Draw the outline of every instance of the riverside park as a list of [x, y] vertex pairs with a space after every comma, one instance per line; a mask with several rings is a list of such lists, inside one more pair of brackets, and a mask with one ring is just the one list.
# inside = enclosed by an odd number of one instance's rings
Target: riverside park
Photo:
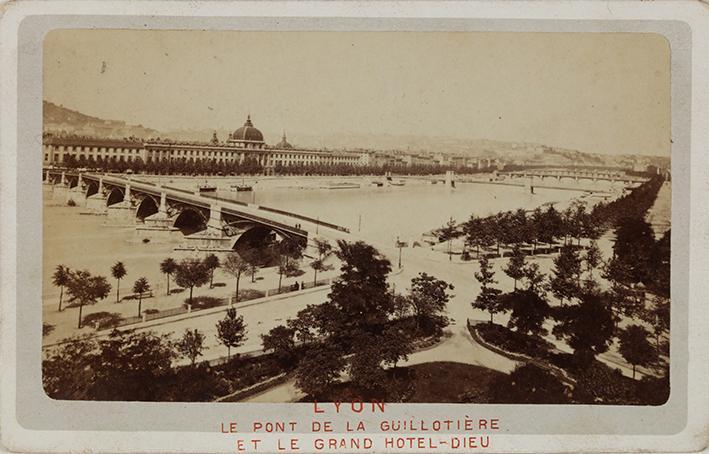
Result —
[[669, 248], [671, 181], [657, 174], [602, 179], [591, 174], [527, 175], [499, 172], [472, 175], [302, 176], [251, 175], [240, 177], [131, 174], [45, 169], [43, 191], [43, 376], [46, 393], [59, 399], [112, 400], [291, 402], [358, 397], [404, 402], [661, 404], [669, 393]]

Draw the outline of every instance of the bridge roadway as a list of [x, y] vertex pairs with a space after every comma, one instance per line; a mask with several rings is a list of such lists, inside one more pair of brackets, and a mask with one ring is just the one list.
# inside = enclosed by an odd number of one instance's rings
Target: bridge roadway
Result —
[[579, 171], [556, 169], [533, 169], [499, 173], [500, 176], [507, 176], [512, 179], [517, 178], [538, 178], [543, 181], [546, 178], [554, 178], [560, 181], [562, 179], [571, 179], [577, 181], [583, 179], [595, 181], [600, 181], [622, 182], [629, 185], [636, 183], [641, 183], [647, 180], [647, 178], [628, 175], [624, 172], [612, 171]]
[[271, 212], [269, 208], [256, 205], [246, 204], [226, 199], [207, 196], [188, 191], [138, 180], [107, 176], [85, 174], [84, 178], [98, 182], [102, 177], [104, 184], [113, 183], [121, 185], [130, 185], [132, 191], [143, 192], [160, 198], [164, 192], [167, 200], [183, 203], [199, 208], [210, 210], [217, 206], [221, 211], [223, 215], [231, 215], [250, 220], [256, 223], [261, 224], [307, 238], [308, 230], [296, 227], [294, 220], [303, 218], [293, 213], [281, 212], [284, 214]]

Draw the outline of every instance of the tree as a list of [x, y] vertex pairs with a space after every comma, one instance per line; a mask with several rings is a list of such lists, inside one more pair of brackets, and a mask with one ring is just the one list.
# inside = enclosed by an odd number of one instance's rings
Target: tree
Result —
[[94, 371], [91, 393], [95, 400], [138, 400], [142, 401], [159, 400], [166, 381], [173, 375], [172, 361], [175, 356], [174, 348], [169, 335], [159, 335], [151, 331], [143, 332], [120, 331], [114, 330], [108, 338], [99, 341], [100, 352], [91, 363]]
[[383, 364], [394, 364], [408, 353], [406, 348], [401, 348], [402, 338], [398, 336], [391, 344], [386, 336], [397, 334], [389, 331], [398, 308], [387, 282], [387, 277], [391, 270], [391, 263], [371, 246], [361, 241], [353, 243], [339, 240], [336, 255], [342, 262], [340, 276], [334, 280], [328, 300], [321, 304], [309, 306], [299, 312], [296, 318], [288, 321], [288, 327], [294, 329], [294, 338], [307, 346], [305, 355], [298, 364], [296, 376], [298, 386], [306, 392], [316, 396], [327, 391], [321, 387], [333, 384], [345, 367], [349, 366], [350, 379], [356, 385], [369, 389], [379, 383], [377, 377], [382, 378]]
[[493, 323], [493, 317], [495, 313], [501, 312], [503, 308], [500, 303], [499, 297], [502, 291], [492, 286], [498, 282], [494, 278], [494, 273], [487, 257], [483, 256], [479, 261], [479, 272], [474, 273], [475, 277], [481, 285], [481, 290], [473, 303], [471, 303], [472, 307], [486, 311], [490, 313], [490, 323]]
[[642, 313], [642, 318], [652, 325], [655, 338], [656, 350], [659, 356], [660, 350], [660, 336], [665, 332], [670, 330], [670, 301], [660, 296], [656, 296], [653, 301], [653, 305], [651, 309]]
[[209, 270], [210, 274], [210, 289], [213, 288], [213, 281], [214, 273], [215, 269], [220, 266], [220, 262], [218, 257], [215, 254], [211, 253], [205, 257], [204, 263], [205, 267]]
[[623, 330], [619, 337], [620, 344], [619, 347], [619, 352], [625, 360], [632, 364], [633, 373], [632, 378], [635, 379], [636, 369], [636, 365], [644, 366], [649, 364], [656, 360], [657, 356], [656, 351], [650, 344], [647, 339], [648, 333], [646, 329], [639, 325], [630, 325]]
[[[384, 331], [382, 338], [382, 346], [377, 354], [381, 356], [381, 359], [384, 364], [388, 364], [395, 368], [399, 361], [408, 359], [408, 355], [413, 351], [413, 341], [412, 336], [405, 331], [402, 327], [395, 326], [391, 326]], [[445, 317], [434, 316], [435, 321]], [[441, 322], [437, 325], [442, 328]], [[445, 322], [447, 325], [447, 318]]]
[[192, 304], [193, 290], [194, 287], [200, 287], [209, 281], [209, 271], [201, 260], [193, 258], [186, 258], [179, 262], [176, 272], [175, 281], [179, 286], [190, 289], [188, 304]]
[[143, 294], [150, 292], [151, 288], [146, 278], [142, 277], [135, 281], [133, 288], [133, 292], [138, 294], [139, 301], [138, 308], [138, 317], [140, 317], [142, 312], [141, 310], [142, 300]]
[[239, 286], [241, 275], [249, 269], [249, 265], [237, 252], [231, 252], [227, 257], [222, 266], [226, 272], [236, 278], [236, 282], [235, 297], [234, 302], [238, 302], [239, 294]]
[[508, 262], [507, 267], [503, 269], [506, 275], [514, 280], [514, 289], [517, 290], [517, 281], [523, 278], [525, 274], [524, 272], [525, 262], [525, 254], [517, 244], [513, 248], [512, 254]]
[[530, 223], [525, 210], [520, 208], [512, 214], [510, 221], [511, 224], [510, 229], [512, 242], [519, 246], [522, 243], [530, 243], [533, 241]]
[[614, 325], [612, 315], [607, 303], [603, 300], [604, 296], [600, 294], [582, 294], [580, 304], [570, 305], [556, 308], [555, 317], [558, 323], [554, 327], [552, 332], [559, 339], [565, 339], [570, 347], [574, 349], [574, 355], [580, 364], [585, 365], [589, 364], [597, 354], [605, 352], [610, 344], [613, 336]]
[[68, 302], [73, 306], [79, 305], [79, 315], [78, 328], [80, 329], [82, 325], [82, 310], [84, 305], [93, 305], [100, 299], [105, 298], [111, 290], [111, 286], [107, 281], [105, 277], [99, 276], [92, 276], [88, 270], [76, 271], [71, 273], [67, 284]]
[[202, 356], [205, 348], [204, 343], [205, 338], [204, 334], [197, 329], [192, 330], [186, 329], [181, 338], [175, 345], [180, 354], [185, 357], [190, 359], [192, 367], [195, 365], [197, 356]]
[[519, 289], [512, 292], [505, 294], [498, 298], [500, 307], [507, 309], [512, 311], [508, 325], [509, 328], [514, 328], [518, 332], [524, 334], [530, 334], [536, 336], [544, 335], [548, 332], [542, 327], [550, 313], [550, 308], [546, 300], [540, 295], [530, 290], [523, 290]]
[[217, 339], [228, 348], [228, 358], [230, 358], [230, 350], [232, 347], [236, 347], [242, 344], [246, 335], [246, 326], [241, 315], [237, 316], [236, 309], [232, 307], [227, 309], [225, 318], [217, 322]]
[[492, 403], [539, 404], [561, 404], [568, 403], [565, 386], [554, 375], [534, 364], [528, 363], [516, 367], [512, 373], [491, 385], [491, 397]]
[[261, 334], [263, 349], [266, 351], [271, 350], [281, 367], [285, 369], [289, 369], [293, 367], [297, 358], [296, 351], [296, 346], [294, 337], [295, 329], [281, 325], [272, 329], [266, 334]]
[[527, 280], [527, 289], [535, 293], [539, 294], [543, 296], [545, 293], [545, 277], [540, 271], [538, 263], [531, 263], [526, 266], [523, 269], [524, 278]]
[[120, 281], [127, 273], [125, 267], [123, 263], [119, 261], [114, 264], [111, 269], [112, 276], [117, 280], [117, 284], [116, 289], [117, 290], [116, 297], [117, 304], [120, 300]]
[[586, 251], [585, 258], [587, 270], [589, 274], [589, 279], [593, 280], [593, 270], [599, 266], [602, 262], [602, 257], [600, 249], [596, 241], [592, 240], [589, 245], [588, 249]]
[[325, 262], [326, 259], [333, 254], [332, 247], [328, 241], [324, 239], [317, 238], [313, 239], [318, 256], [310, 265], [314, 272], [314, 276], [313, 285], [315, 286], [317, 283], [317, 274], [319, 271], [322, 272], [332, 269], [332, 265], [326, 265]]
[[283, 275], [292, 274], [298, 270], [298, 261], [302, 256], [302, 248], [296, 241], [285, 238], [275, 245], [275, 255], [278, 262], [278, 270], [279, 278], [278, 291], [280, 292], [282, 284], [282, 279]]
[[163, 260], [160, 264], [160, 269], [162, 273], [166, 275], [167, 279], [167, 290], [166, 294], [169, 295], [170, 293], [170, 276], [176, 272], [178, 266], [174, 259], [168, 257]]
[[650, 225], [642, 218], [627, 217], [620, 220], [615, 231], [616, 235], [616, 240], [613, 247], [614, 255], [614, 260], [620, 261], [629, 272], [624, 278], [628, 280], [623, 283], [628, 284], [642, 282], [646, 285], [651, 284], [652, 279], [653, 259], [653, 253], [655, 249], [655, 245], [654, 234]]
[[665, 298], [670, 298], [670, 285], [671, 275], [670, 271], [671, 259], [671, 230], [667, 230], [660, 239], [656, 242], [651, 262], [653, 266], [651, 270], [652, 277], [651, 281], [648, 285], [652, 292]]
[[541, 207], [537, 207], [533, 212], [530, 221], [530, 236], [532, 240], [533, 248], [532, 254], [536, 254], [536, 248], [537, 242], [541, 241], [548, 238], [544, 232], [544, 214], [541, 209]]
[[581, 271], [581, 261], [578, 254], [572, 246], [566, 245], [561, 248], [560, 254], [553, 260], [554, 266], [553, 270], [554, 276], [550, 282], [550, 287], [555, 296], [559, 298], [561, 303], [563, 304], [564, 299], [570, 299], [577, 295], [579, 290], [579, 286], [578, 282]]
[[248, 263], [249, 267], [248, 271], [251, 275], [251, 282], [255, 284], [255, 276], [259, 269], [268, 259], [268, 254], [264, 252], [258, 248], [245, 248], [239, 252], [240, 256]]
[[76, 338], [59, 346], [55, 349], [50, 349], [47, 355], [42, 362], [42, 378], [44, 390], [48, 396], [54, 399], [83, 400], [91, 398], [90, 387], [93, 381], [93, 371], [92, 366], [98, 345], [95, 339], [89, 338]]
[[411, 280], [412, 284], [409, 300], [413, 309], [417, 328], [425, 327], [437, 335], [443, 327], [447, 325], [447, 318], [441, 315], [450, 299], [450, 295], [446, 291], [454, 289], [453, 285], [429, 275], [425, 273], [419, 273], [419, 275]]
[[447, 252], [449, 256], [449, 261], [453, 260], [452, 259], [452, 240], [458, 236], [458, 230], [456, 221], [451, 217], [446, 223], [440, 230], [439, 238], [443, 241], [447, 241]]
[[316, 399], [324, 396], [330, 388], [336, 381], [345, 367], [346, 363], [342, 354], [336, 347], [322, 344], [316, 348], [312, 348], [306, 351], [296, 370], [296, 384], [302, 391]]
[[60, 289], [59, 306], [58, 311], [61, 312], [62, 308], [63, 295], [64, 287], [68, 284], [71, 274], [71, 270], [67, 267], [62, 265], [58, 265], [52, 277], [52, 281], [54, 285], [59, 287]]
[[534, 231], [534, 252], [536, 252], [536, 243], [537, 241], [545, 243], [549, 246], [558, 237], [563, 235], [564, 231], [562, 218], [558, 211], [551, 204], [546, 211], [542, 211], [542, 209], [538, 207], [532, 214], [532, 223]]

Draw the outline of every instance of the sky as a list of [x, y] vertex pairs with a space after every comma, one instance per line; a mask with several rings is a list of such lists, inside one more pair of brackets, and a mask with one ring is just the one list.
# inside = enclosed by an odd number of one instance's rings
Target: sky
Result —
[[[47, 35], [44, 46], [44, 99], [104, 119], [120, 120], [164, 131], [179, 129], [235, 129], [243, 124], [247, 113], [262, 131], [290, 131], [322, 136], [334, 134], [411, 135], [540, 143], [595, 153], [670, 156], [670, 59], [668, 43], [659, 35], [628, 33], [393, 32], [276, 32], [99, 30], [54, 30]], [[268, 143], [279, 141], [279, 137], [266, 137]]]

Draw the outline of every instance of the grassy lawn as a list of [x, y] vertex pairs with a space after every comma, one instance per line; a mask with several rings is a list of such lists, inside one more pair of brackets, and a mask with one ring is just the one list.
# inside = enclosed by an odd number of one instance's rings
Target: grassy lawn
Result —
[[[350, 383], [342, 383], [334, 386], [327, 397], [330, 401], [349, 401], [353, 399], [371, 400], [378, 399], [390, 402], [425, 403], [441, 403], [486, 402], [488, 394], [488, 384], [505, 376], [504, 373], [473, 365], [451, 362], [433, 362], [387, 370], [386, 382], [381, 385], [380, 390], [375, 392], [359, 389]], [[303, 401], [312, 401], [308, 396]]]
[[488, 387], [490, 383], [507, 375], [494, 370], [473, 365], [450, 362], [434, 362], [412, 366], [408, 369], [412, 370], [414, 391], [407, 402], [418, 403], [443, 403], [470, 402], [465, 397], [472, 398], [479, 396], [486, 396]]

